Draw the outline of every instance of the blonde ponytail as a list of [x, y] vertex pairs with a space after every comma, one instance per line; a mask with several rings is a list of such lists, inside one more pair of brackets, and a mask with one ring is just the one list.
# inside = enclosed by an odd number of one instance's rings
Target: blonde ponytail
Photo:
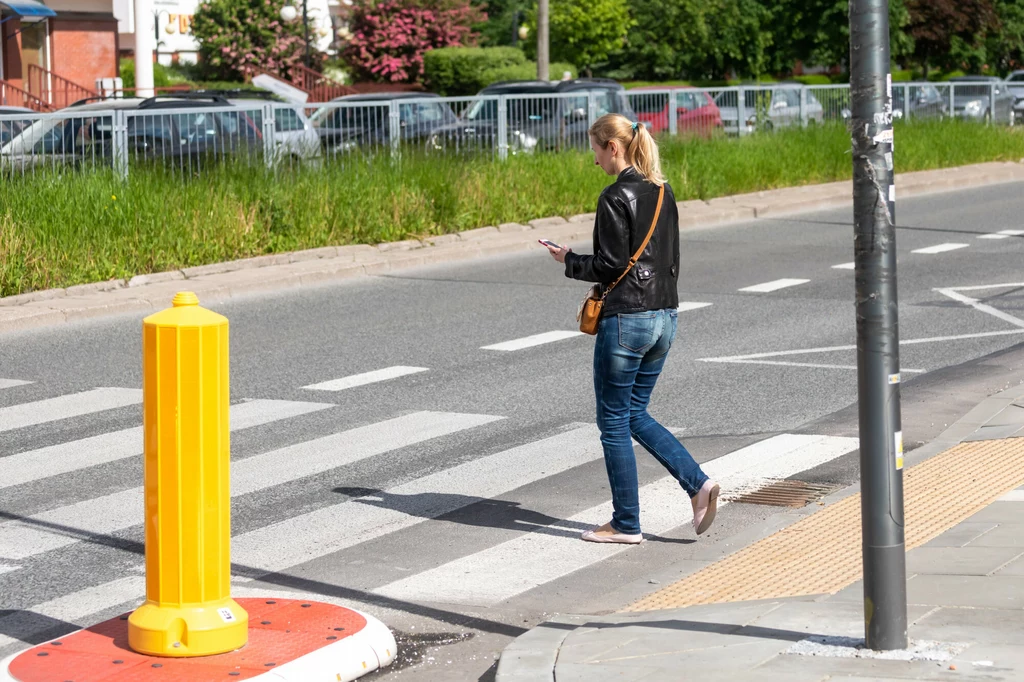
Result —
[[661, 170], [659, 153], [657, 143], [644, 125], [632, 122], [621, 114], [608, 114], [598, 119], [590, 129], [589, 134], [600, 147], [605, 148], [612, 139], [616, 140], [625, 151], [625, 161], [635, 168], [637, 172], [650, 182], [659, 186], [667, 182]]

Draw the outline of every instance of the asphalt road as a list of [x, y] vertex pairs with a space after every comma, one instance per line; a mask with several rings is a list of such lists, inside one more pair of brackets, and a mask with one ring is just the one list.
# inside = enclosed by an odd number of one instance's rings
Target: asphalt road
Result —
[[[422, 269], [210, 305], [231, 320], [231, 391], [237, 429], [231, 437], [236, 476], [233, 521], [237, 592], [303, 590], [375, 614], [396, 631], [403, 645], [400, 661], [375, 679], [474, 680], [493, 673], [494, 659], [510, 639], [553, 613], [613, 610], [729, 549], [780, 509], [744, 503], [725, 506], [712, 533], [694, 542], [685, 495], [658, 483], [665, 472], [641, 449], [641, 484], [651, 484], [642, 518], [649, 542], [624, 552], [578, 542], [579, 531], [601, 520], [608, 490], [594, 424], [591, 337], [574, 336], [510, 352], [486, 346], [575, 327], [574, 313], [586, 286], [568, 280], [539, 244], [537, 252]], [[737, 486], [788, 476], [841, 488], [857, 479], [856, 372], [853, 270], [833, 268], [853, 259], [849, 209], [683, 232], [679, 335], [654, 396], [651, 413], [679, 434], [698, 460], [723, 470], [738, 461]], [[103, 388], [141, 388], [141, 320], [132, 315], [0, 337], [0, 656], [133, 607], [143, 572], [141, 510], [133, 506], [132, 490], [141, 484], [141, 462], [127, 433], [117, 457], [109, 434], [141, 426], [141, 411], [134, 391], [76, 394]], [[905, 440], [909, 449], [933, 437], [977, 402], [1024, 375], [1024, 234], [986, 238], [1003, 230], [1024, 230], [1024, 184], [1009, 184], [900, 201], [897, 214]], [[394, 367], [417, 368], [402, 376], [336, 391], [303, 387]], [[803, 455], [785, 447], [779, 434], [820, 435]], [[780, 280], [808, 280], [768, 292], [740, 290]], [[966, 245], [935, 253], [914, 252], [943, 244]], [[124, 406], [100, 410], [100, 397]]]

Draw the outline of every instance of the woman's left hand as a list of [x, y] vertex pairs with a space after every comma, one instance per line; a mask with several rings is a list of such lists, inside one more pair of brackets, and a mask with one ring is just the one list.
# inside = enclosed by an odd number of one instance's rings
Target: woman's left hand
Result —
[[557, 249], [547, 246], [548, 250], [556, 261], [560, 263], [564, 263], [566, 255], [572, 250], [568, 247], [562, 247]]

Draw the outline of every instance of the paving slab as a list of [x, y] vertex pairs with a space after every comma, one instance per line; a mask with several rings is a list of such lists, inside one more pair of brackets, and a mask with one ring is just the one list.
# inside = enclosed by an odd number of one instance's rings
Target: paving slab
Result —
[[971, 542], [969, 546], [980, 547], [1007, 547], [1024, 548], [1024, 524], [1004, 524], [999, 525]]
[[971, 643], [984, 642], [992, 644], [1011, 644], [1024, 642], [1024, 611], [1015, 609], [982, 609], [972, 608], [942, 607], [932, 610], [913, 624], [910, 629], [912, 637], [940, 641], [955, 641]]
[[966, 575], [981, 576], [994, 572], [1024, 552], [1021, 548], [968, 546], [969, 547], [921, 547], [908, 552], [906, 567], [907, 573], [926, 574]]
[[908, 581], [908, 602], [915, 604], [925, 604], [939, 606], [956, 606], [997, 609], [1024, 609], [1024, 577], [1009, 575], [977, 576], [955, 575], [917, 575], [914, 579]]

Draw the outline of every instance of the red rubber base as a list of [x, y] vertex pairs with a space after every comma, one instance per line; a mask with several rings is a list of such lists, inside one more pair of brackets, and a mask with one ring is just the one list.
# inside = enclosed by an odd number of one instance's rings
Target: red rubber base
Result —
[[35, 647], [20, 654], [9, 665], [8, 674], [19, 682], [228, 682], [253, 678], [359, 632], [367, 625], [366, 619], [360, 614], [346, 608], [314, 601], [251, 598], [236, 600], [249, 614], [249, 636], [247, 646], [229, 653], [195, 658], [168, 658], [147, 656], [135, 653], [128, 648], [127, 614]]

